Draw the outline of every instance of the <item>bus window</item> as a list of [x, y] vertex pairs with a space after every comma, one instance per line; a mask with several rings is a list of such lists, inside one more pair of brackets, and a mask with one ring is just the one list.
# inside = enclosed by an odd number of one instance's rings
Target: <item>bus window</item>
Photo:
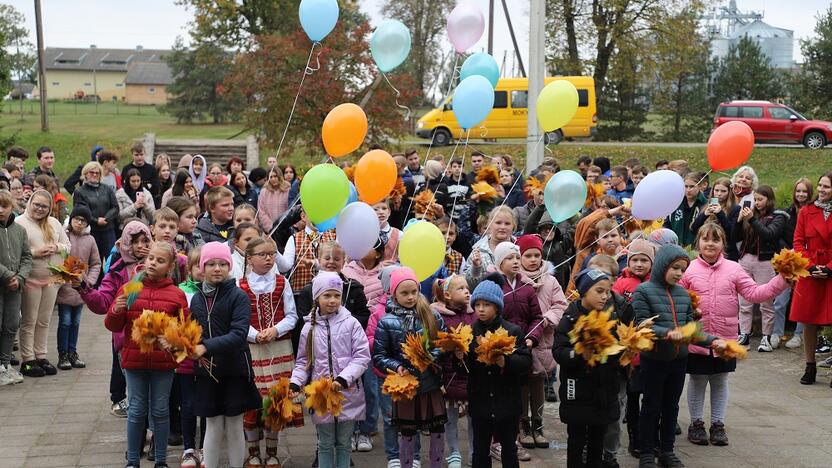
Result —
[[589, 103], [588, 90], [584, 89], [578, 89], [578, 95], [579, 99], [578, 106], [581, 107], [588, 107]]
[[511, 91], [511, 104], [512, 108], [517, 109], [524, 109], [528, 107], [528, 91]]
[[507, 91], [495, 91], [494, 96], [494, 103], [493, 108], [497, 109], [498, 108], [507, 108]]

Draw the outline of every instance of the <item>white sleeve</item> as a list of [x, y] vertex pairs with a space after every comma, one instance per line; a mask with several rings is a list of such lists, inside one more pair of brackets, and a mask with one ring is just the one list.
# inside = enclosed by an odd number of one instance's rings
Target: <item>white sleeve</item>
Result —
[[286, 246], [282, 255], [278, 252], [276, 255], [276, 265], [278, 266], [278, 270], [282, 273], [287, 273], [291, 271], [295, 261], [295, 248], [294, 236], [291, 236], [287, 242]]
[[277, 331], [277, 336], [280, 337], [290, 332], [294, 329], [298, 319], [292, 288], [286, 280], [282, 295], [284, 312], [284, 318], [274, 326]]
[[254, 327], [250, 325], [249, 328], [248, 332], [247, 341], [250, 343], [256, 343], [256, 339], [258, 332]]

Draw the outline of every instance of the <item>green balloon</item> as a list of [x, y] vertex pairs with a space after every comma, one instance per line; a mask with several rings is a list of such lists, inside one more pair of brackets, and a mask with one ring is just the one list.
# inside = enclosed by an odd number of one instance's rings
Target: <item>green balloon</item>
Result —
[[350, 191], [348, 178], [340, 168], [333, 164], [320, 164], [315, 166], [305, 174], [300, 187], [300, 194], [301, 202], [308, 219], [313, 223], [317, 224], [334, 217], [342, 210], [347, 203]]

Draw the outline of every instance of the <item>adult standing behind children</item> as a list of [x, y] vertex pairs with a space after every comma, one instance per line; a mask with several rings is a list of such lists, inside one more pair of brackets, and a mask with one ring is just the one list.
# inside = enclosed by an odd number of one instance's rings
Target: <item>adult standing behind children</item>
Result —
[[118, 222], [119, 207], [114, 190], [109, 186], [101, 183], [102, 166], [97, 162], [89, 162], [82, 168], [82, 177], [83, 183], [81, 187], [77, 188], [73, 194], [73, 206], [85, 205], [90, 211], [93, 219], [90, 229], [99, 251], [101, 259], [107, 258], [116, 240], [115, 228]]
[[127, 172], [124, 185], [117, 191], [116, 196], [119, 207], [119, 229], [123, 229], [127, 221], [136, 218], [148, 224], [152, 224], [155, 207], [153, 198], [149, 191], [141, 186], [141, 176], [137, 169], [132, 169]]
[[128, 164], [122, 169], [121, 176], [122, 180], [125, 180], [127, 174], [130, 169], [137, 169], [141, 175], [142, 183], [142, 187], [148, 189], [153, 197], [158, 196], [160, 189], [160, 183], [158, 173], [156, 167], [146, 161], [145, 156], [144, 147], [141, 142], [136, 142], [131, 146], [132, 162]]

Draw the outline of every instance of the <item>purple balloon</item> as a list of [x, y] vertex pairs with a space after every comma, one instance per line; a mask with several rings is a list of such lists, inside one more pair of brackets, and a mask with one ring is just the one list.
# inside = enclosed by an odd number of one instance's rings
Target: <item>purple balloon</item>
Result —
[[632, 214], [634, 218], [641, 220], [656, 220], [667, 216], [678, 208], [684, 198], [685, 192], [684, 180], [676, 172], [668, 170], [660, 170], [651, 173], [642, 180], [636, 188], [632, 201]]
[[461, 53], [466, 51], [472, 46], [477, 43], [482, 36], [485, 28], [483, 13], [477, 6], [468, 2], [462, 2], [454, 8], [447, 18], [447, 32], [450, 40], [456, 51]]
[[377, 241], [380, 229], [378, 218], [372, 207], [362, 202], [355, 202], [347, 205], [340, 213], [337, 220], [336, 232], [337, 242], [351, 259], [361, 259], [373, 248]]

